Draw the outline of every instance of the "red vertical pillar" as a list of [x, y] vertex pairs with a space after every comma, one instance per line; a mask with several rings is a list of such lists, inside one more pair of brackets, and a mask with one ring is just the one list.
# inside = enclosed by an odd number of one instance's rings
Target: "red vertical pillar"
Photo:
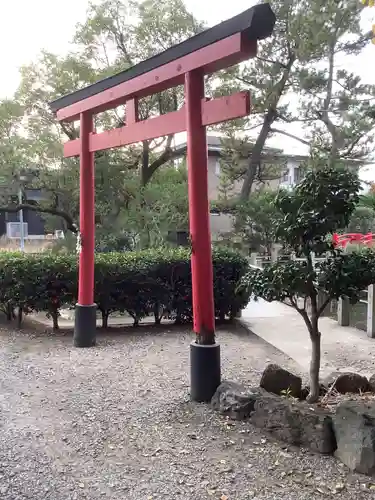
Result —
[[90, 135], [93, 131], [93, 116], [89, 113], [81, 113], [80, 118], [80, 230], [81, 244], [79, 260], [78, 304], [76, 305], [75, 318], [74, 345], [78, 347], [89, 347], [95, 344], [96, 330], [96, 306], [94, 303], [94, 262], [95, 240], [95, 179], [94, 154], [89, 151], [89, 143]]
[[196, 70], [186, 74], [185, 81], [185, 104], [187, 116], [187, 152], [188, 174], [189, 209], [190, 230], [192, 247], [192, 255], [191, 259], [194, 326], [194, 330], [198, 337], [198, 344], [214, 344], [215, 340], [214, 334], [215, 328], [212, 260], [209, 215], [208, 186], [207, 153], [206, 131], [202, 124], [202, 100], [204, 96], [204, 76], [201, 71]]
[[82, 113], [80, 119], [81, 146], [80, 157], [80, 222], [81, 240], [82, 246], [79, 258], [79, 292], [78, 296], [80, 305], [92, 305], [94, 297], [94, 257], [95, 235], [95, 209], [94, 202], [95, 191], [94, 168], [94, 154], [89, 152], [89, 137], [93, 130], [93, 119], [91, 115]]

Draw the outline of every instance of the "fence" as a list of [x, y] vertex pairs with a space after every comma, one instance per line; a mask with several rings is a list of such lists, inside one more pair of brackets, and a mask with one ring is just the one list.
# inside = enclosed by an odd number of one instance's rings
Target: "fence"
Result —
[[[374, 285], [370, 285], [367, 290], [363, 290], [361, 298], [357, 304], [351, 305], [347, 299], [340, 299], [337, 304], [337, 321], [342, 326], [352, 326], [365, 331], [370, 338], [375, 338], [375, 294]], [[371, 233], [366, 234], [358, 233], [348, 233], [346, 234], [333, 234], [333, 241], [334, 245], [342, 248], [346, 251], [350, 251], [355, 248], [362, 245], [374, 247], [374, 240], [375, 234]]]
[[[375, 285], [369, 285], [368, 290], [364, 290], [360, 300], [357, 304], [351, 305], [347, 299], [334, 300], [328, 305], [324, 315], [328, 316], [337, 321], [340, 326], [351, 326], [361, 330], [365, 331], [370, 338], [375, 338]], [[272, 259], [267, 258], [254, 254], [250, 260], [252, 267], [264, 268]], [[323, 259], [315, 258], [313, 262], [316, 262]], [[324, 300], [324, 294], [322, 294], [321, 300]], [[297, 258], [296, 258], [296, 260], [302, 260]]]
[[368, 336], [375, 339], [375, 285], [370, 285], [367, 291], [363, 291], [363, 297], [356, 305], [351, 305], [347, 299], [339, 299], [337, 307], [337, 320], [339, 325], [344, 326], [352, 326], [362, 330], [366, 331]]

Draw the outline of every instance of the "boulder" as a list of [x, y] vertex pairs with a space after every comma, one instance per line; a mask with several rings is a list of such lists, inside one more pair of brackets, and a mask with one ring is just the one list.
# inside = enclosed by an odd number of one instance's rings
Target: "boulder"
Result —
[[373, 375], [369, 378], [369, 391], [373, 392], [374, 394], [375, 392], [375, 374]]
[[275, 364], [269, 364], [264, 371], [261, 378], [260, 387], [269, 392], [279, 395], [283, 394], [284, 391], [289, 393], [293, 397], [299, 398], [301, 393], [302, 383], [301, 377], [295, 375]]
[[369, 389], [369, 383], [366, 377], [360, 375], [355, 373], [345, 372], [332, 372], [324, 381], [324, 385], [328, 388], [335, 384], [334, 388], [338, 392], [342, 394], [350, 393], [354, 393], [367, 392]]
[[311, 407], [305, 403], [295, 402], [287, 398], [281, 398], [271, 394], [261, 394], [256, 399], [253, 412], [251, 412], [250, 421], [254, 426], [265, 430], [272, 434], [275, 438], [293, 445], [299, 446], [303, 446], [321, 454], [330, 454], [334, 452], [336, 448], [336, 442], [332, 424], [331, 416], [325, 411], [321, 409]]
[[336, 413], [333, 418], [333, 423], [337, 444], [336, 456], [340, 460], [353, 471], [369, 475], [375, 474], [375, 405], [366, 403], [359, 401], [344, 401], [337, 406]]
[[227, 381], [220, 384], [215, 393], [211, 401], [213, 409], [235, 420], [243, 420], [249, 418], [250, 415], [254, 408], [256, 398], [263, 392], [262, 389], [256, 388], [247, 388], [236, 383]]

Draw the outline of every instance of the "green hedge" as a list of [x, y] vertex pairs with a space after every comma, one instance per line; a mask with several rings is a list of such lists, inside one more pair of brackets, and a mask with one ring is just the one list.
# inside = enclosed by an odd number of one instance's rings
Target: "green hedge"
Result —
[[[136, 325], [144, 317], [154, 315], [156, 323], [160, 323], [162, 317], [172, 317], [178, 322], [190, 322], [192, 318], [192, 301], [190, 253], [187, 249], [162, 250], [120, 253], [105, 253], [96, 255], [95, 272], [95, 301], [102, 314], [103, 326], [107, 326], [108, 317], [111, 313], [118, 312], [131, 314]], [[47, 253], [34, 255], [15, 253], [0, 253], [0, 305], [7, 314], [10, 320], [15, 307], [25, 312], [47, 311], [54, 318], [54, 327], [58, 327], [59, 308], [73, 305], [77, 302], [77, 259], [75, 255], [55, 255]], [[247, 260], [239, 254], [226, 250], [220, 249], [213, 252], [215, 312], [217, 318], [233, 317], [248, 302], [248, 297], [242, 292], [237, 292], [237, 286], [242, 277], [247, 271]]]

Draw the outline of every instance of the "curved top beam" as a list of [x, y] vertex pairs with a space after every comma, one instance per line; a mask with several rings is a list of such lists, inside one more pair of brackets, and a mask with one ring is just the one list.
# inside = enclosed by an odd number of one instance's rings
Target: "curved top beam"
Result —
[[[197, 54], [197, 67], [201, 67], [208, 73], [229, 66], [247, 58], [255, 55], [256, 41], [266, 38], [272, 34], [275, 22], [275, 16], [268, 3], [266, 3], [257, 5], [234, 17], [200, 33], [173, 47], [126, 70], [62, 97], [50, 103], [51, 110], [57, 113], [58, 120], [76, 120], [80, 112], [90, 111], [97, 112], [112, 108], [121, 104], [119, 94], [123, 91], [122, 97], [128, 99], [135, 96], [144, 96], [181, 83], [178, 75], [163, 75], [163, 83], [159, 78], [155, 77], [158, 83], [157, 87], [149, 85], [148, 89], [143, 88], [143, 94], [137, 94], [142, 90], [125, 84], [136, 80], [140, 82], [149, 74], [154, 73], [156, 69], [170, 67], [172, 62], [184, 62], [186, 57], [189, 62], [186, 69], [191, 71], [193, 56]], [[211, 57], [209, 62], [204, 63], [204, 58], [199, 62], [199, 54], [208, 53], [209, 46], [218, 44], [217, 48], [224, 48], [231, 44], [227, 57], [222, 57], [226, 54], [215, 51], [217, 60], [221, 60], [223, 64], [215, 65]], [[185, 68], [177, 66], [182, 78]], [[234, 52], [238, 53], [242, 52], [242, 57], [233, 58]], [[97, 98], [102, 94], [102, 98]]]

